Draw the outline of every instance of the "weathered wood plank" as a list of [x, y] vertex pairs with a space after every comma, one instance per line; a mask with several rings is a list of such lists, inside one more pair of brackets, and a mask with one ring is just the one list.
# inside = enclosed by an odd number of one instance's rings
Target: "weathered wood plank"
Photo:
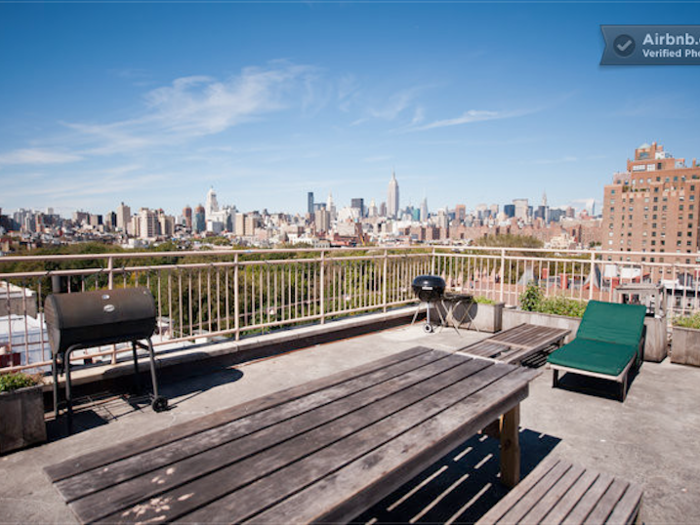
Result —
[[[324, 408], [315, 418], [331, 417], [334, 410], [353, 410], [378, 399], [398, 388], [423, 380], [457, 365], [459, 361], [445, 361], [449, 354], [441, 353], [425, 353], [408, 360], [378, 371], [306, 396], [291, 400], [287, 403], [243, 417], [215, 428], [112, 463], [104, 467], [88, 471], [57, 482], [56, 487], [68, 503], [74, 500], [135, 477], [135, 473], [142, 475], [152, 471], [154, 476], [163, 474], [153, 472], [159, 468], [163, 469], [181, 460], [209, 451], [243, 437], [295, 418], [295, 429], [301, 433], [298, 416], [322, 407]], [[283, 427], [282, 433], [288, 433], [292, 429]], [[266, 434], [274, 437], [276, 430]]]
[[[201, 460], [194, 462], [187, 460], [187, 469], [181, 468], [173, 473], [176, 487], [157, 500], [167, 499], [169, 509], [164, 513], [160, 505], [153, 506], [143, 502], [143, 498], [129, 510], [125, 504], [138, 493], [132, 481], [114, 489], [119, 495], [118, 504], [124, 512], [118, 512], [103, 519], [110, 522], [130, 521], [138, 517], [139, 521], [160, 518], [169, 521], [202, 505], [207, 505], [262, 477], [268, 476], [288, 465], [357, 433], [368, 427], [362, 434], [382, 428], [384, 433], [382, 439], [390, 440], [403, 430], [404, 425], [415, 424], [415, 419], [428, 418], [443, 404], [451, 402], [457, 394], [473, 383], [477, 385], [486, 379], [479, 371], [494, 367], [492, 363], [472, 360], [458, 356], [450, 356], [449, 361], [460, 362], [460, 366], [450, 369], [444, 373], [400, 391], [360, 410], [345, 415], [257, 453], [261, 444], [261, 438], [243, 440], [230, 450], [221, 449], [210, 456], [212, 464], [207, 467], [220, 467], [201, 479]], [[246, 497], [247, 504], [256, 501], [260, 505], [270, 504], [254, 493]], [[247, 446], [245, 458], [230, 465], [229, 455], [241, 456], [240, 448]], [[90, 512], [90, 505], [85, 504], [80, 507], [82, 513]], [[271, 444], [282, 440], [270, 433]], [[150, 476], [139, 479], [139, 483], [149, 483]], [[331, 465], [335, 465], [336, 457], [330, 456]], [[286, 485], [294, 482], [292, 477], [285, 480]], [[183, 478], [193, 480], [182, 485]], [[389, 420], [393, 423], [389, 426], [384, 422]], [[74, 507], [77, 513], [78, 500]], [[372, 446], [375, 440], [367, 444]], [[378, 422], [384, 425], [377, 427]]]
[[607, 490], [613, 481], [613, 477], [609, 474], [603, 473], [598, 476], [598, 478], [578, 501], [571, 511], [563, 521], [563, 525], [581, 525]]
[[631, 523], [638, 511], [641, 503], [641, 491], [633, 487], [626, 481], [614, 479], [610, 476], [593, 472], [566, 461], [552, 458], [544, 461], [519, 485], [509, 493], [482, 517], [476, 525], [545, 523], [550, 524], [562, 523], [594, 525]]
[[239, 405], [222, 410], [209, 415], [143, 436], [139, 438], [63, 461], [57, 464], [46, 467], [45, 471], [50, 480], [54, 482], [134, 455], [195, 434], [209, 430], [228, 423], [235, 419], [273, 408], [290, 401], [326, 389], [331, 386], [341, 384], [350, 380], [355, 381], [368, 374], [380, 373], [385, 369], [391, 373], [391, 366], [399, 366], [421, 355], [430, 354], [433, 350], [423, 347], [415, 347], [356, 368], [294, 387]]
[[535, 507], [562, 479], [571, 469], [571, 464], [564, 461], [559, 461], [547, 474], [538, 480], [537, 484], [525, 493], [517, 486], [517, 491], [521, 496], [519, 501], [514, 505], [510, 509], [502, 518], [503, 523], [537, 523], [537, 521], [532, 519], [531, 514]]
[[562, 498], [574, 485], [581, 477], [586, 470], [577, 465], [571, 465], [567, 462], [563, 463], [570, 467], [564, 476], [560, 478], [556, 485], [549, 490], [546, 495], [539, 500], [525, 517], [526, 521], [532, 523], [538, 523], [549, 522], [547, 516], [556, 506]]
[[478, 525], [495, 524], [530, 491], [544, 477], [561, 462], [557, 457], [548, 456], [518, 485], [517, 490], [513, 490], [508, 493], [477, 522]]
[[[73, 510], [85, 521], [92, 521], [127, 508], [192, 480], [209, 483], [203, 476], [221, 477], [216, 474], [223, 469], [235, 471], [228, 474], [230, 478], [217, 481], [215, 488], [205, 491], [210, 495], [222, 490], [232, 490], [241, 483], [249, 482], [334, 441], [390, 414], [437, 392], [441, 389], [472, 375], [489, 364], [471, 361], [463, 356], [449, 356], [388, 382], [303, 414], [292, 420], [268, 427], [219, 447], [211, 448], [198, 455], [184, 457], [181, 461], [156, 469], [92, 495], [80, 498], [72, 503]], [[133, 464], [131, 469], [139, 473], [145, 472], [138, 464]]]
[[[517, 374], [508, 374], [489, 387], [478, 392], [447, 410], [438, 417], [432, 418], [406, 432], [391, 442], [381, 446], [337, 471], [316, 479], [311, 476], [304, 481], [312, 484], [252, 519], [252, 523], [277, 523], [286, 522], [309, 523], [345, 523], [363, 510], [378, 502], [440, 457], [451, 450], [497, 414], [510, 409], [527, 396], [527, 383], [523, 384]], [[235, 509], [237, 501], [229, 499], [219, 502], [227, 506], [221, 509], [224, 514]], [[267, 489], [287, 491], [283, 477]], [[320, 473], [311, 465], [298, 475]], [[183, 522], [197, 516], [193, 515], [184, 517]], [[315, 462], [321, 458], [311, 457], [308, 461]], [[336, 453], [344, 453], [341, 447]]]
[[564, 520], [581, 498], [597, 480], [600, 475], [596, 472], [587, 470], [562, 497], [558, 502], [556, 506], [546, 517], [546, 523], [560, 523]]
[[602, 525], [608, 522], [608, 518], [630, 484], [624, 480], [615, 479], [604, 494], [596, 504], [593, 510], [589, 514], [584, 521], [584, 525]]
[[635, 523], [635, 519], [639, 515], [641, 507], [643, 493], [640, 487], [634, 485], [630, 485], [618, 503], [614, 511], [609, 517], [608, 519], [611, 524], [630, 524]]
[[570, 330], [525, 324], [521, 324], [508, 330], [500, 332], [486, 339], [463, 348], [459, 351], [471, 355], [475, 355], [497, 359], [507, 363], [517, 363], [549, 347], [562, 342]]

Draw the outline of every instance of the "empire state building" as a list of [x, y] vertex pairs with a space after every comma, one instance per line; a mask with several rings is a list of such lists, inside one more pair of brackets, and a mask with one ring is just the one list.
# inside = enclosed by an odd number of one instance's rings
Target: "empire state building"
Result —
[[392, 178], [389, 183], [388, 190], [387, 211], [388, 217], [392, 218], [396, 218], [398, 214], [399, 210], [399, 186], [395, 176], [395, 174], [392, 170]]

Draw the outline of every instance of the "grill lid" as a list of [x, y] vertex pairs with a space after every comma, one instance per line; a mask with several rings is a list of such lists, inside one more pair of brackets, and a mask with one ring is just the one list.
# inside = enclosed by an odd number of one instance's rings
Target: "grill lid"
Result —
[[412, 287], [414, 292], [419, 298], [422, 301], [434, 301], [440, 299], [445, 291], [446, 285], [444, 279], [438, 276], [428, 275], [422, 275], [415, 278], [412, 283]]
[[153, 334], [156, 324], [156, 310], [154, 298], [147, 288], [132, 288], [65, 294], [54, 294], [47, 297], [44, 309], [50, 347], [55, 354], [65, 352], [70, 346], [78, 344], [85, 348], [89, 347], [148, 338]]

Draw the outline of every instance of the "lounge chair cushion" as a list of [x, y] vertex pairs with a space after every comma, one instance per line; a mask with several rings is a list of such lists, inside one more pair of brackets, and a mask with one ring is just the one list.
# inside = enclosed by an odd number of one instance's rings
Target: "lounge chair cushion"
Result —
[[577, 337], [574, 341], [555, 351], [549, 356], [548, 360], [551, 364], [608, 375], [616, 377], [621, 373], [638, 352], [638, 345], [623, 345], [581, 338]]
[[646, 307], [642, 305], [618, 304], [591, 300], [588, 304], [579, 328], [576, 337], [585, 339], [617, 344], [637, 346], [642, 336]]

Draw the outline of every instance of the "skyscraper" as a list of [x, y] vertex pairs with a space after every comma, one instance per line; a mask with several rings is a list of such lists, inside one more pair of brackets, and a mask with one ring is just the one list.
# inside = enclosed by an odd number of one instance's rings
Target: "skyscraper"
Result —
[[359, 210], [359, 215], [360, 217], [364, 217], [365, 212], [364, 207], [364, 199], [362, 198], [352, 198], [351, 201], [351, 208], [355, 208]]
[[333, 200], [332, 194], [330, 191], [328, 197], [326, 204], [326, 210], [328, 211], [331, 222], [335, 219], [336, 213], [336, 209]]
[[528, 217], [529, 209], [528, 199], [513, 199], [513, 204], [515, 208], [515, 217], [524, 221], [527, 221]]
[[206, 228], [206, 221], [205, 208], [200, 204], [195, 208], [194, 226], [194, 230], [197, 234], [203, 232]]
[[128, 226], [130, 222], [131, 216], [131, 212], [130, 207], [126, 205], [122, 202], [118, 207], [116, 212], [117, 218], [117, 228], [123, 231], [123, 232], [128, 233]]
[[421, 202], [420, 209], [420, 213], [419, 220], [422, 222], [426, 222], [428, 219], [428, 212], [427, 197], [424, 197], [423, 201]]
[[192, 209], [189, 205], [185, 205], [187, 206], [183, 209], [183, 215], [185, 223], [186, 228], [191, 231], [192, 229], [192, 220], [193, 218]]
[[308, 192], [307, 197], [307, 213], [311, 215], [313, 215], [315, 210], [314, 207], [314, 193], [312, 192]]
[[219, 207], [216, 193], [215, 192], [212, 187], [207, 194], [205, 213], [205, 220], [211, 220], [212, 216], [215, 212], [219, 211]]
[[388, 190], [387, 212], [388, 218], [396, 218], [398, 214], [399, 208], [399, 186], [395, 176], [395, 174], [392, 170], [392, 178], [389, 183]]

